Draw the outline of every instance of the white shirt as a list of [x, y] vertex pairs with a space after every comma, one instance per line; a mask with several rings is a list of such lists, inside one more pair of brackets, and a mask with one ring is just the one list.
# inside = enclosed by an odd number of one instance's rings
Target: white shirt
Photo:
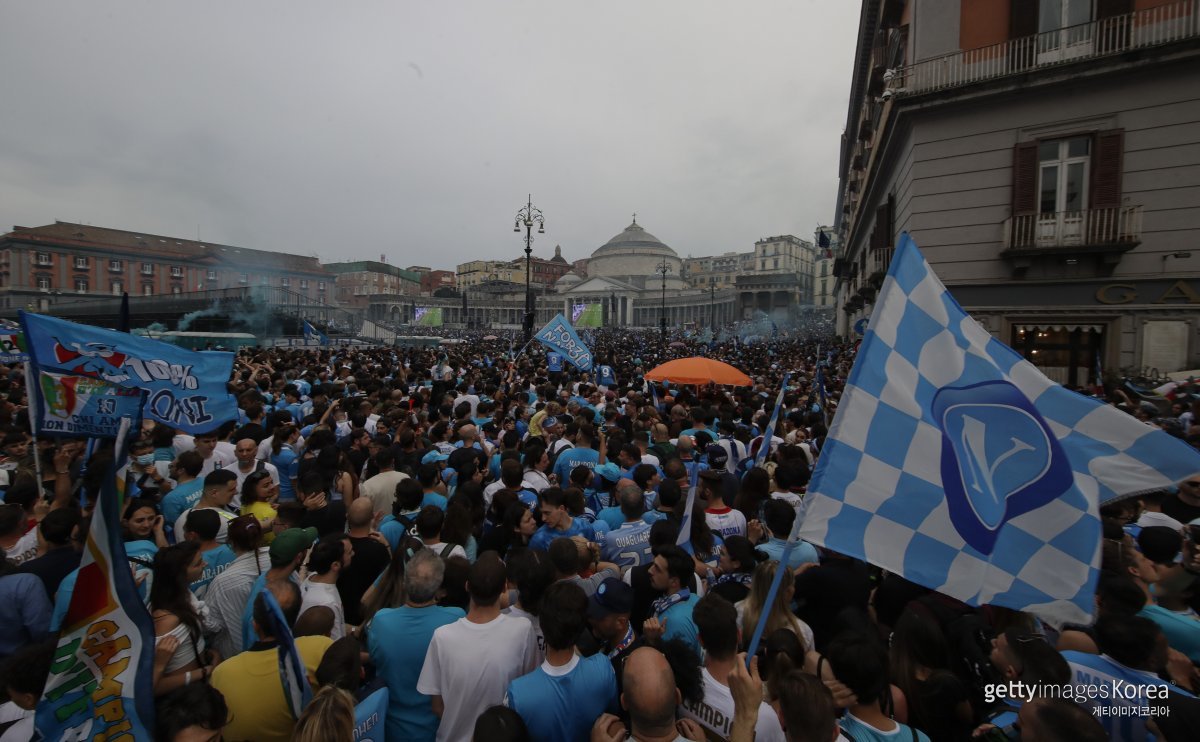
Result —
[[360, 495], [369, 498], [373, 505], [373, 509], [376, 514], [382, 513], [391, 514], [395, 496], [396, 486], [402, 481], [409, 478], [407, 474], [393, 470], [381, 472], [361, 483], [359, 487]]
[[544, 636], [541, 630], [539, 618], [523, 610], [519, 605], [514, 604], [503, 610], [503, 613], [515, 617], [522, 617], [530, 621], [532, 627], [536, 645], [535, 659], [538, 666], [545, 660], [545, 641]]
[[218, 441], [215, 445], [215, 450], [229, 457], [236, 458], [235, 453], [235, 444], [228, 441]]
[[771, 497], [774, 499], [778, 499], [786, 501], [795, 508], [800, 508], [803, 504], [803, 500], [801, 496], [794, 493], [783, 491], [772, 492]]
[[203, 479], [208, 474], [219, 468], [223, 468], [237, 460], [233, 455], [227, 455], [216, 449], [209, 458], [205, 459], [200, 473], [199, 478]]
[[550, 482], [545, 474], [536, 470], [528, 470], [524, 472], [523, 485], [531, 489], [540, 494], [544, 490], [550, 486]]
[[261, 572], [267, 571], [270, 567], [267, 548], [263, 547], [252, 553], [248, 552], [236, 557], [223, 572], [214, 577], [204, 598], [217, 633], [214, 644], [222, 657], [227, 658], [242, 651], [242, 619], [253, 583]]
[[476, 718], [488, 708], [502, 703], [509, 683], [537, 667], [535, 636], [530, 622], [525, 618], [502, 614], [485, 624], [472, 623], [465, 617], [435, 630], [416, 687], [421, 694], [440, 696], [445, 706], [436, 737], [437, 742], [455, 742], [472, 739]]
[[[679, 713], [684, 717], [694, 720], [711, 733], [722, 739], [728, 739], [735, 711], [735, 707], [732, 695], [728, 687], [716, 681], [705, 666], [702, 670], [704, 686], [703, 700], [695, 704], [685, 702], [679, 706]], [[785, 737], [777, 716], [771, 706], [764, 702], [759, 707], [754, 739], [758, 742], [785, 742]]]
[[[228, 539], [228, 522], [238, 516], [226, 510], [219, 508], [198, 508], [201, 509], [211, 509], [217, 512], [220, 517], [219, 526], [219, 530], [215, 540], [221, 544], [226, 544]], [[195, 508], [190, 508], [182, 512], [174, 525], [174, 531], [177, 541], [183, 541], [185, 530], [185, 524], [188, 516]]]
[[502, 480], [498, 480], [488, 484], [483, 491], [483, 497], [485, 509], [490, 508], [492, 500], [496, 492], [506, 487]]
[[720, 535], [724, 539], [731, 535], [746, 536], [747, 532], [747, 524], [745, 516], [740, 511], [727, 507], [725, 512], [721, 513], [706, 511], [705, 518], [710, 530]]
[[339, 593], [335, 584], [314, 582], [311, 575], [301, 586], [302, 602], [298, 616], [302, 615], [309, 609], [316, 606], [328, 606], [334, 614], [334, 625], [330, 638], [335, 641], [345, 636], [345, 624], [343, 604]]
[[5, 552], [6, 559], [15, 565], [19, 565], [36, 557], [38, 548], [37, 535], [38, 528], [35, 526], [18, 539], [14, 546]]
[[194, 437], [186, 434], [179, 434], [174, 436], [172, 445], [176, 456], [187, 451], [193, 450], [195, 446], [194, 441]]
[[429, 549], [442, 558], [447, 559], [457, 556], [466, 559], [466, 554], [465, 549], [460, 544], [454, 544], [447, 552], [445, 547], [452, 546], [448, 542], [440, 542], [433, 544], [424, 544], [425, 548]]

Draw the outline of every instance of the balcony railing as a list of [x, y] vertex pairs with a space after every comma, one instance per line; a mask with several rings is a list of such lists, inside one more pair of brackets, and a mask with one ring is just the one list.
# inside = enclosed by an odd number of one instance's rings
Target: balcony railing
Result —
[[920, 61], [901, 69], [891, 82], [892, 90], [898, 97], [956, 87], [1076, 61], [1104, 57], [1135, 49], [1158, 46], [1200, 36], [1200, 0], [1186, 0], [1024, 37], [989, 46], [947, 54]]
[[1142, 205], [1077, 211], [1054, 212], [1011, 217], [1005, 221], [1005, 244], [1007, 249], [1025, 250], [1034, 249], [1123, 247], [1127, 249], [1140, 244], [1142, 227]]
[[875, 248], [869, 251], [867, 258], [867, 272], [868, 280], [877, 288], [881, 285], [882, 281], [886, 275], [894, 252], [894, 248], [890, 246], [881, 248]]

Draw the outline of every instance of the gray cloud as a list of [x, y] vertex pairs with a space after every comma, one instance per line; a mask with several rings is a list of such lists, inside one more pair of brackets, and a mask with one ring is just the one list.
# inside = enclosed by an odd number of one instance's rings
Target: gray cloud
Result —
[[544, 1], [157, 3], [5, 2], [0, 34], [0, 229], [61, 219], [318, 256], [328, 260], [387, 257], [394, 264], [445, 267], [476, 257], [515, 257], [523, 246], [508, 224], [530, 191], [548, 221], [534, 251], [547, 256], [557, 242], [570, 260], [587, 255], [639, 214], [639, 222], [685, 256], [748, 249], [758, 237], [787, 232], [803, 236], [832, 218], [837, 178], [837, 149], [844, 118], [858, 9], [844, 0], [671, 1], [598, 3]]

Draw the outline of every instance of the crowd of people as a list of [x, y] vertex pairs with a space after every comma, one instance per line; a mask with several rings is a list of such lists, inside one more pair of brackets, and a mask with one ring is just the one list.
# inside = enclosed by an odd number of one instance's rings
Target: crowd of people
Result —
[[[854, 356], [854, 344], [797, 332], [746, 344], [735, 335], [687, 339], [665, 349], [655, 333], [596, 331], [595, 362], [613, 367], [616, 385], [600, 386], [590, 373], [548, 370], [543, 351], [532, 345], [514, 358], [507, 338], [484, 340], [478, 332], [452, 348], [254, 348], [239, 352], [229, 384], [240, 416], [191, 435], [147, 420], [129, 446], [121, 520], [129, 564], [154, 626], [155, 736], [159, 740], [483, 740], [855, 740], [999, 740], [1196, 739], [1200, 621], [1195, 613], [1200, 479], [1104, 508], [1103, 572], [1091, 626], [1050, 626], [1030, 614], [993, 606], [975, 608], [857, 560], [807, 543], [787, 544]], [[1, 741], [28, 739], [76, 579], [93, 509], [114, 464], [112, 444], [30, 438], [21, 367], [0, 376], [0, 550]], [[747, 372], [751, 387], [648, 383], [642, 376], [661, 360], [706, 353]], [[289, 634], [309, 675], [313, 696], [302, 710], [289, 706], [276, 649]], [[1060, 693], [1089, 679], [1163, 689], [1149, 700]], [[772, 436], [765, 435], [785, 373], [791, 375]], [[1184, 434], [1200, 428], [1191, 408], [1180, 407]], [[758, 650], [746, 657], [758, 623], [766, 623]], [[1038, 689], [1016, 699], [998, 687]]]

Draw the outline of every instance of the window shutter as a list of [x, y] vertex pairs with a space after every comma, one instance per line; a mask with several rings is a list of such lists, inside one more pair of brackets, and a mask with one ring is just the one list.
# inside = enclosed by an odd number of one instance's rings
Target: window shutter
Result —
[[877, 243], [876, 241], [875, 247], [882, 249], [887, 247], [892, 244], [892, 240], [889, 205], [886, 203], [877, 208], [875, 226]]
[[1039, 6], [1038, 0], [1012, 0], [1010, 7], [1011, 12], [1010, 19], [1009, 40], [1030, 36], [1037, 33], [1038, 14]]
[[1014, 150], [1012, 205], [1013, 216], [1029, 215], [1037, 213], [1038, 207], [1037, 199], [1038, 149], [1038, 143], [1034, 141], [1017, 144]]
[[1096, 209], [1120, 207], [1122, 199], [1123, 142], [1123, 128], [1096, 133], [1095, 144], [1092, 162], [1091, 207]]

